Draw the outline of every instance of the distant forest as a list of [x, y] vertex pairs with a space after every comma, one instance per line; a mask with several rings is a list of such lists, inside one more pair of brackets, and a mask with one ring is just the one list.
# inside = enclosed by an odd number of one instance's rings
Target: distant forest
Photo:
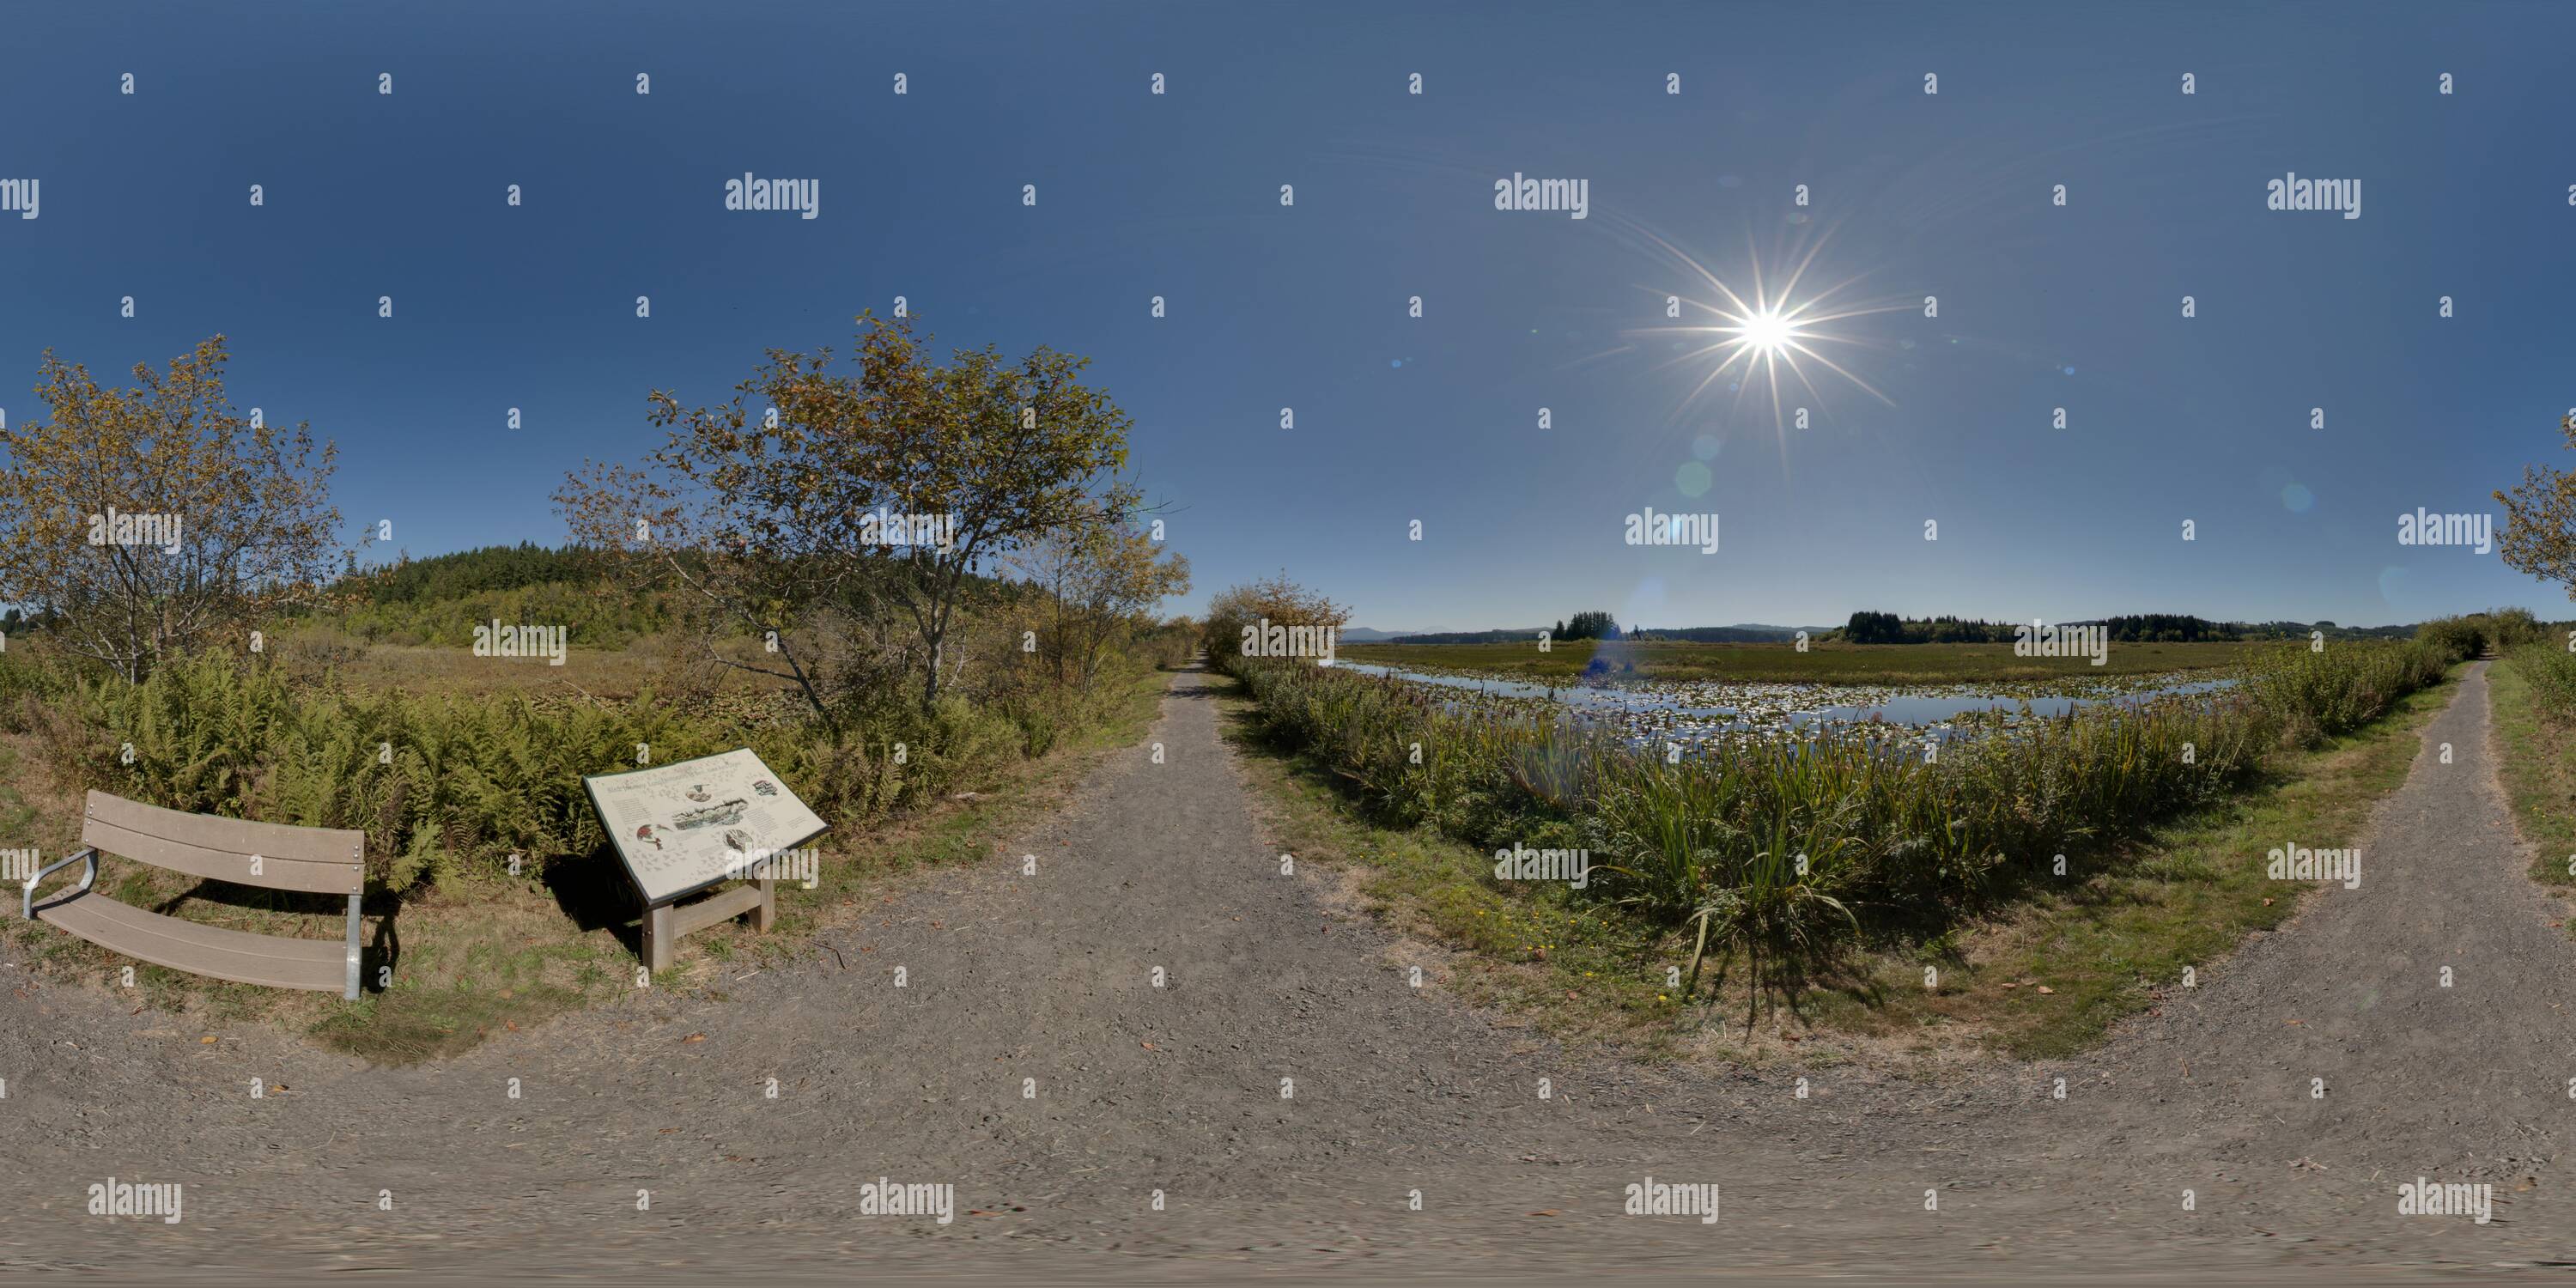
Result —
[[[1622, 629], [1610, 612], [1594, 610], [1577, 613], [1549, 627], [1550, 638], [1557, 641], [1592, 639], [1608, 641], [1679, 641], [1709, 643], [1776, 643], [1793, 641], [1800, 632], [1798, 628], [1750, 624], [1721, 627], [1653, 628], [1631, 625]], [[1536, 629], [1500, 629], [1477, 632], [1430, 632], [1391, 637], [1386, 643], [1441, 645], [1535, 642], [1540, 632]], [[1815, 638], [1826, 638], [1830, 632], [1820, 628], [1810, 633]]]
[[550, 548], [523, 541], [517, 546], [493, 546], [421, 558], [405, 558], [375, 569], [350, 568], [340, 583], [375, 604], [431, 602], [461, 598], [481, 592], [515, 590], [536, 585], [583, 582], [595, 573], [586, 552], [574, 547]]
[[[2185, 614], [2141, 614], [2056, 624], [2062, 626], [2105, 626], [2111, 641], [2127, 643], [2170, 642], [2217, 642], [2302, 637], [2318, 630], [2335, 637], [2366, 636], [2408, 638], [2415, 634], [2412, 625], [2346, 629], [2331, 621], [2246, 623], [2213, 621]], [[1907, 619], [1890, 613], [1863, 611], [1853, 613], [1839, 635], [1844, 642], [1859, 644], [2011, 643], [2022, 624], [1950, 617]]]
[[[2302, 638], [2317, 630], [2332, 638], [2413, 638], [2415, 625], [2347, 627], [2331, 622], [2219, 622], [2182, 614], [2139, 614], [2100, 619], [2113, 642], [2220, 642]], [[1887, 613], [1855, 612], [1844, 628], [1811, 630], [1810, 638], [1860, 644], [2011, 643], [2016, 623], [1945, 617], [1910, 619]], [[1553, 638], [1716, 643], [1783, 643], [1795, 640], [1799, 628], [1758, 625], [1674, 628], [1615, 626], [1606, 613], [1584, 613], [1550, 628]], [[1455, 645], [1536, 642], [1539, 628], [1461, 632], [1430, 632], [1393, 637], [1383, 642], [1393, 644]], [[1572, 634], [1579, 621], [1588, 633]], [[2088, 621], [2060, 625], [2094, 625]]]

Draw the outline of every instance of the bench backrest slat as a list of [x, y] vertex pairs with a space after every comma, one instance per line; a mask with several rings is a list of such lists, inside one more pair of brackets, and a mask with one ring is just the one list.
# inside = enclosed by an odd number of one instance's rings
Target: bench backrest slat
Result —
[[[363, 831], [304, 827], [196, 815], [142, 804], [94, 790], [88, 793], [82, 843], [110, 854], [201, 877], [280, 890], [350, 895], [363, 889]], [[259, 858], [259, 874], [252, 874], [252, 856]]]

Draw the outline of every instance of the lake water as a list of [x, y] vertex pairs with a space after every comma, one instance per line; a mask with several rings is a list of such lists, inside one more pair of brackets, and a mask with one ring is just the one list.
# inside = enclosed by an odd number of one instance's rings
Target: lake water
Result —
[[2078, 708], [2108, 703], [2133, 705], [2164, 696], [2216, 692], [2236, 683], [2230, 678], [2187, 680], [2172, 676], [2133, 676], [2101, 681], [2077, 681], [2077, 692], [2006, 691], [1967, 685], [1904, 688], [1803, 683], [1652, 682], [1613, 686], [1559, 686], [1482, 677], [1448, 675], [1366, 663], [1335, 662], [1336, 669], [1512, 698], [1550, 701], [1640, 733], [1692, 735], [1761, 730], [1807, 731], [1863, 725], [1896, 726], [1950, 735], [1952, 722], [1981, 712], [2004, 712], [2008, 718], [2061, 716]]

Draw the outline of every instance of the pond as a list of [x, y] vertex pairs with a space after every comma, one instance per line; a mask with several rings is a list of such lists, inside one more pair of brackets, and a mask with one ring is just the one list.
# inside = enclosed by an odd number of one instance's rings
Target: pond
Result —
[[1695, 681], [1562, 686], [1489, 677], [1453, 675], [1341, 660], [1335, 669], [1475, 692], [1489, 697], [1556, 704], [1641, 737], [1675, 737], [1687, 740], [1733, 733], [1812, 735], [1829, 731], [1866, 732], [1888, 737], [1954, 737], [1980, 729], [2057, 716], [2100, 704], [2136, 705], [2164, 697], [2218, 692], [2236, 683], [2233, 678], [2187, 679], [2178, 674], [2132, 675], [2065, 681], [1896, 687], [1810, 683]]

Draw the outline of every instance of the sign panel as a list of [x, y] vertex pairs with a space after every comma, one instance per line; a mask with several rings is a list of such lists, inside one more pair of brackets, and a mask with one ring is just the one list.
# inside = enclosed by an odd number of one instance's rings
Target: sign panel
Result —
[[751, 864], [801, 845], [822, 833], [827, 827], [749, 748], [689, 760], [582, 779], [591, 800], [648, 910], [730, 880], [750, 875]]

